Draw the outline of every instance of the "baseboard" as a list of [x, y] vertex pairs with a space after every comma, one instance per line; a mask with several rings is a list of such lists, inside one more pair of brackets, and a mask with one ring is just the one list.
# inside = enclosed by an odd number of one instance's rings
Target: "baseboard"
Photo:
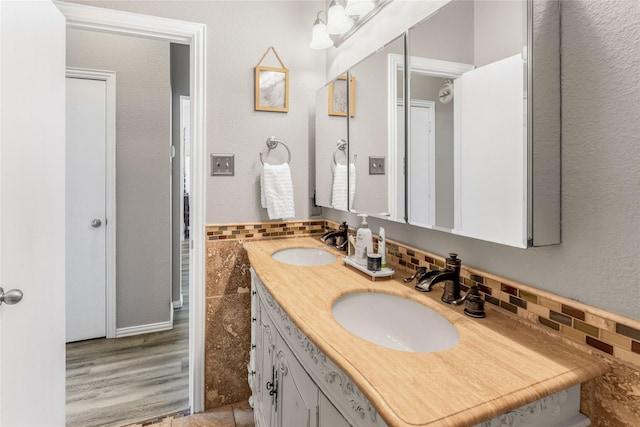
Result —
[[172, 303], [173, 309], [177, 309], [182, 307], [184, 301], [182, 292], [181, 291], [179, 300], [175, 301], [172, 301]]
[[169, 330], [173, 328], [173, 321], [165, 321], [167, 322], [162, 322], [150, 324], [134, 326], [116, 329], [116, 338], [136, 335]]

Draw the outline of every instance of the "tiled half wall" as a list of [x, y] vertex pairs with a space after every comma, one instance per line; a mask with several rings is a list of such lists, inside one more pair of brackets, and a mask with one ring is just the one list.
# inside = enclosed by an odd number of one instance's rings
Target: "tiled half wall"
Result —
[[[594, 426], [640, 426], [640, 321], [622, 317], [519, 283], [462, 265], [463, 291], [473, 284], [478, 285], [488, 307], [509, 313], [515, 321], [523, 321], [544, 333], [559, 334], [582, 351], [587, 351], [605, 359], [611, 367], [609, 373], [584, 384], [582, 390], [582, 411], [590, 417]], [[338, 224], [331, 221], [318, 220], [314, 221], [289, 221], [254, 224], [207, 225], [207, 254], [205, 372], [205, 408], [210, 409], [248, 398], [250, 394], [246, 379], [246, 369], [250, 339], [250, 280], [248, 259], [241, 243], [246, 240], [311, 236], [318, 237], [328, 229], [337, 229]], [[425, 266], [431, 270], [444, 268], [445, 258], [387, 239], [387, 262], [400, 273], [409, 273], [419, 266]]]

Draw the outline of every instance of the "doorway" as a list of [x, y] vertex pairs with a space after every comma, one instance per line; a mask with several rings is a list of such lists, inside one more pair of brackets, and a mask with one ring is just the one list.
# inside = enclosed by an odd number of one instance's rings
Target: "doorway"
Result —
[[115, 34], [129, 35], [190, 45], [191, 129], [191, 153], [190, 228], [189, 295], [192, 302], [189, 313], [189, 402], [193, 412], [203, 411], [204, 405], [204, 230], [205, 122], [204, 98], [205, 78], [205, 26], [200, 24], [98, 8], [68, 3], [58, 3], [57, 6], [67, 18], [67, 28], [81, 29], [105, 32]]
[[[68, 306], [67, 326], [70, 331], [102, 321], [102, 333], [98, 330], [92, 334], [67, 337], [67, 342], [101, 338], [97, 340], [77, 342], [67, 346], [67, 409], [68, 425], [100, 425], [123, 422], [141, 421], [165, 414], [188, 409], [188, 341], [186, 324], [179, 324], [173, 316], [188, 319], [188, 304], [172, 307], [172, 275], [181, 271], [180, 265], [172, 266], [172, 237], [171, 210], [181, 205], [172, 202], [169, 170], [177, 171], [182, 155], [171, 140], [170, 96], [174, 91], [172, 74], [169, 69], [170, 57], [169, 42], [81, 30], [67, 30], [67, 64], [79, 67], [95, 67], [115, 70], [118, 76], [116, 161], [117, 201], [117, 326], [115, 340], [104, 340], [105, 287], [99, 287], [99, 277], [91, 277], [87, 267], [94, 263], [104, 271], [104, 259], [93, 260], [100, 245], [96, 237], [111, 226], [114, 218], [101, 216], [99, 206], [104, 204], [104, 182], [101, 191], [100, 178], [104, 181], [104, 151], [100, 130], [104, 127], [104, 83], [89, 79], [68, 81], [69, 103], [69, 123], [82, 130], [79, 140], [70, 139], [68, 157], [79, 161], [69, 164], [67, 171], [71, 190], [78, 184], [83, 188], [96, 181], [96, 186], [81, 194], [68, 193], [68, 206], [87, 208], [93, 218], [78, 218], [72, 210], [68, 217], [72, 238], [79, 234], [88, 242], [69, 249], [67, 261], [71, 278], [79, 279], [68, 282], [68, 299], [76, 303]], [[79, 85], [82, 104], [75, 115], [74, 102], [79, 102], [73, 88]], [[78, 371], [77, 361], [80, 356], [89, 372]], [[155, 353], [151, 358], [147, 346], [147, 341], [153, 341]], [[129, 407], [127, 402], [141, 400], [141, 407]], [[174, 239], [180, 259], [180, 235]], [[123, 340], [123, 336], [136, 336], [145, 340]], [[130, 343], [137, 351], [131, 351], [124, 343]], [[74, 119], [76, 114], [81, 116], [78, 124]], [[92, 392], [86, 393], [88, 383]]]

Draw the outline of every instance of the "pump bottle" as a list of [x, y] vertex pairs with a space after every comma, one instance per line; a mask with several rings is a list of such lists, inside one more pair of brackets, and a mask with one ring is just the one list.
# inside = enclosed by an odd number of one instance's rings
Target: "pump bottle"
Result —
[[356, 233], [356, 238], [355, 253], [354, 257], [357, 264], [365, 266], [367, 265], [367, 253], [374, 253], [372, 234], [367, 222], [367, 214], [357, 214], [362, 217], [362, 222]]

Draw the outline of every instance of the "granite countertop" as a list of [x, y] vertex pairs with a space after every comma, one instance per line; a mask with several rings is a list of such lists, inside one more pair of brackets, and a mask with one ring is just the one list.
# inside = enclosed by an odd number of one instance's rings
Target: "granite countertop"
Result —
[[[287, 265], [271, 259], [272, 252], [290, 247], [307, 247], [331, 250], [314, 238], [304, 238], [251, 241], [244, 244], [252, 266], [268, 290], [297, 326], [339, 367], [354, 381], [389, 426], [463, 426], [476, 424], [561, 390], [603, 374], [609, 369], [605, 362], [565, 342], [558, 337], [547, 334], [492, 309], [484, 319], [473, 319], [461, 313], [463, 309], [440, 302], [442, 288], [437, 285], [431, 293], [421, 293], [403, 283], [399, 274], [393, 279], [373, 282], [365, 275], [343, 264], [338, 251], [335, 264], [313, 267]], [[330, 312], [333, 302], [343, 295], [360, 291], [378, 291], [405, 297], [422, 303], [439, 313], [451, 322], [459, 332], [459, 343], [451, 349], [433, 353], [411, 353], [385, 348], [356, 337], [337, 323]], [[428, 328], [430, 325], [416, 325], [416, 328]]]

